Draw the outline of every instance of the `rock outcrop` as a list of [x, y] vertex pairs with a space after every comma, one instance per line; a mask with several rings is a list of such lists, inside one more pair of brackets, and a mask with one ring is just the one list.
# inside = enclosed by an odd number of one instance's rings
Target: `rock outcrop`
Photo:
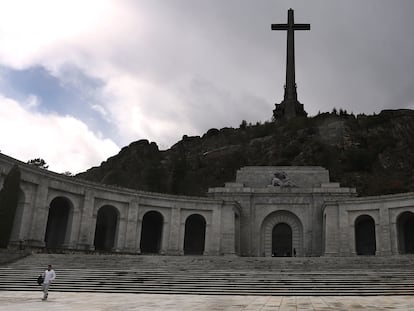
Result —
[[205, 195], [209, 187], [221, 186], [226, 182], [234, 180], [236, 170], [243, 166], [256, 165], [315, 165], [322, 166], [330, 170], [332, 181], [340, 182], [344, 186], [356, 187], [359, 195], [374, 195], [414, 191], [414, 110], [384, 110], [380, 114], [368, 116], [362, 115], [355, 116], [342, 111], [338, 113], [323, 113], [311, 118], [299, 117], [287, 121], [267, 122], [263, 124], [248, 125], [244, 122], [240, 128], [210, 129], [204, 136], [184, 137], [169, 149], [160, 151], [156, 143], [145, 140], [134, 142], [100, 165], [78, 175], [78, 177], [93, 181], [136, 189], [158, 192], [189, 195]]

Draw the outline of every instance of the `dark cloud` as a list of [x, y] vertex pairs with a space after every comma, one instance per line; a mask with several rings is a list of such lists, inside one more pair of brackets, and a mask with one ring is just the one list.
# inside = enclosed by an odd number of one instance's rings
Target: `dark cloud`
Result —
[[[286, 23], [287, 8], [294, 7], [296, 23], [311, 23], [311, 32], [296, 33], [297, 84], [300, 99], [311, 114], [339, 107], [356, 112], [377, 112], [382, 109], [404, 107], [414, 99], [402, 96], [413, 81], [414, 65], [411, 55], [414, 51], [414, 40], [410, 30], [414, 28], [414, 3], [409, 1], [273, 1], [237, 1], [170, 1], [162, 4], [153, 2], [145, 8], [160, 17], [150, 26], [155, 28], [151, 39], [148, 66], [159, 79], [174, 79], [184, 74], [201, 76], [212, 84], [219, 85], [222, 92], [221, 96], [213, 91], [209, 94], [193, 92], [194, 98], [188, 98], [188, 112], [196, 113], [205, 108], [193, 109], [192, 105], [197, 105], [198, 97], [211, 98], [212, 102], [223, 99], [222, 109], [215, 112], [227, 116], [230, 109], [235, 116], [251, 107], [250, 103], [230, 100], [227, 94], [244, 91], [249, 96], [263, 99], [268, 103], [267, 112], [270, 118], [274, 102], [282, 101], [284, 78], [286, 33], [270, 31], [270, 23]], [[222, 116], [216, 115], [215, 119], [220, 120]], [[240, 114], [239, 119], [246, 117]]]
[[[99, 28], [77, 37], [64, 40], [34, 56], [30, 55], [21, 64], [33, 63], [59, 69], [56, 76], [46, 74], [38, 83], [21, 75], [15, 80], [9, 75], [6, 79], [20, 86], [12, 89], [26, 94], [25, 85], [45, 102], [57, 102], [49, 107], [62, 114], [68, 111], [94, 129], [115, 140], [120, 145], [127, 145], [133, 140], [145, 138], [156, 142], [164, 148], [168, 148], [184, 135], [201, 135], [210, 128], [237, 127], [242, 120], [253, 122], [270, 120], [275, 103], [282, 101], [285, 80], [286, 34], [282, 31], [271, 31], [271, 23], [286, 23], [288, 8], [294, 8], [296, 23], [311, 23], [311, 31], [303, 31], [295, 33], [296, 59], [296, 78], [299, 98], [309, 115], [340, 108], [357, 113], [377, 113], [383, 109], [414, 108], [414, 35], [414, 0], [349, 0], [345, 1], [335, 0], [207, 0], [203, 1], [171, 0], [165, 1], [131, 0], [123, 2], [115, 2], [113, 12], [124, 12], [119, 20], [116, 14], [109, 14]], [[32, 90], [39, 83], [55, 88], [46, 99], [42, 90]], [[2, 93], [7, 92], [3, 82]]]

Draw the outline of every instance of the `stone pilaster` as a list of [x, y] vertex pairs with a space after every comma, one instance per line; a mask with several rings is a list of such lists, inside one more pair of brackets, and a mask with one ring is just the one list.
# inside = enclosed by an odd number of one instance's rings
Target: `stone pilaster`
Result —
[[235, 217], [232, 205], [223, 204], [221, 212], [222, 217], [221, 230], [221, 253], [224, 255], [235, 255]]
[[220, 255], [221, 253], [220, 245], [221, 235], [221, 209], [220, 207], [213, 209], [212, 218], [212, 223], [207, 223], [206, 226], [206, 248], [204, 254], [207, 255]]
[[180, 235], [182, 223], [181, 225], [181, 209], [178, 207], [173, 207], [171, 210], [171, 218], [170, 222], [171, 224], [170, 228], [169, 243], [168, 254], [177, 255], [183, 255], [184, 235]]
[[393, 254], [392, 253], [391, 249], [390, 228], [390, 223], [389, 210], [384, 208], [380, 208], [379, 211], [379, 223], [380, 221], [379, 231], [377, 235], [376, 233], [377, 245], [377, 255], [385, 256]]
[[27, 240], [27, 245], [35, 247], [45, 247], [45, 235], [47, 223], [49, 208], [47, 200], [48, 190], [48, 179], [41, 179], [37, 187], [36, 191], [34, 207], [34, 211], [32, 215], [32, 218], [29, 236]]
[[138, 245], [139, 241], [137, 242], [138, 217], [139, 203], [137, 198], [134, 198], [129, 202], [126, 231], [125, 250], [125, 251], [134, 253], [139, 252], [139, 246], [137, 249], [137, 243]]
[[347, 210], [339, 205], [338, 208], [338, 217], [337, 221], [338, 221], [339, 232], [338, 236], [339, 250], [339, 254], [342, 256], [349, 256], [351, 253], [353, 248], [350, 243], [349, 234], [350, 227], [348, 223], [348, 214]]
[[337, 256], [338, 254], [339, 243], [338, 238], [338, 208], [337, 204], [327, 204], [325, 208], [326, 221], [325, 224], [325, 251], [324, 256]]
[[95, 230], [95, 226], [91, 226], [93, 216], [94, 202], [95, 201], [94, 194], [92, 190], [87, 189], [85, 191], [81, 215], [80, 223], [79, 236], [77, 243], [77, 249], [84, 250], [90, 250], [94, 249], [93, 243], [93, 239]]
[[[142, 223], [142, 219], [138, 216], [137, 222], [136, 235], [136, 244], [135, 248], [137, 253], [140, 254], [141, 252], [140, 244], [141, 242]], [[139, 216], [139, 213], [138, 214]]]
[[127, 226], [128, 219], [127, 221], [127, 216], [121, 214], [118, 224], [117, 232], [115, 242], [113, 247], [113, 251], [118, 252], [123, 251], [125, 247], [125, 242]]
[[170, 239], [169, 239], [171, 227], [170, 225], [170, 221], [164, 218], [163, 228], [162, 232], [161, 243], [160, 254], [164, 255], [167, 254], [168, 254], [168, 249], [170, 248], [169, 243]]

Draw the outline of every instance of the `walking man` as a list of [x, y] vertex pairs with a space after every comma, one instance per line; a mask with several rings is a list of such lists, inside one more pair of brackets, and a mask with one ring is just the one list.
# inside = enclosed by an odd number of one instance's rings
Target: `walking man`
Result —
[[52, 282], [56, 277], [55, 271], [52, 269], [52, 265], [49, 264], [43, 275], [44, 277], [42, 288], [44, 295], [42, 299], [43, 301], [47, 300], [49, 287]]

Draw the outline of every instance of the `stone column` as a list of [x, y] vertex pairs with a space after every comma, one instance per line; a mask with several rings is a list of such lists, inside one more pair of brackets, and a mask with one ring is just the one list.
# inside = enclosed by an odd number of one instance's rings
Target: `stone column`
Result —
[[137, 236], [138, 222], [138, 217], [139, 203], [137, 198], [133, 198], [129, 203], [128, 210], [126, 233], [125, 247], [125, 251], [133, 253], [139, 252], [139, 246], [137, 242], [138, 234]]
[[255, 214], [252, 205], [250, 193], [249, 195], [239, 196], [235, 196], [233, 200], [237, 201], [240, 205], [242, 210], [240, 216], [240, 226], [244, 229], [240, 231], [240, 254], [243, 256], [260, 256], [259, 251], [260, 247], [255, 247], [256, 252], [253, 251], [254, 245], [252, 232], [254, 232]]
[[222, 214], [221, 231], [221, 253], [224, 255], [235, 255], [235, 218], [232, 204], [231, 206], [224, 203], [222, 206], [221, 216]]
[[377, 246], [377, 250], [376, 254], [379, 255], [384, 256], [391, 255], [392, 253], [391, 249], [390, 228], [390, 222], [389, 211], [387, 208], [381, 207], [379, 210], [379, 223], [380, 223], [379, 227], [378, 234], [376, 234]]
[[135, 245], [136, 251], [139, 255], [141, 252], [140, 246], [141, 240], [142, 222], [142, 218], [139, 215], [139, 211], [138, 213], [137, 223], [136, 232], [136, 243]]
[[393, 255], [398, 255], [400, 252], [399, 248], [398, 233], [398, 231], [396, 219], [394, 214], [393, 216], [390, 220], [389, 230], [390, 232], [389, 238], [391, 243], [391, 251]]
[[183, 253], [184, 237], [181, 237], [180, 233], [181, 231], [181, 227], [182, 225], [180, 220], [181, 218], [181, 210], [179, 207], [175, 207], [171, 209], [171, 221], [170, 219], [171, 226], [169, 240], [169, 247], [167, 250], [169, 254], [176, 255], [182, 255]]
[[126, 215], [124, 215], [128, 212], [126, 210], [125, 212], [121, 214], [118, 222], [117, 227], [116, 234], [114, 242], [113, 251], [118, 252], [124, 250], [125, 245], [125, 241], [127, 225], [128, 220]]
[[353, 256], [357, 256], [356, 248], [356, 244], [355, 227], [355, 220], [354, 222], [349, 224], [349, 244], [350, 254]]
[[212, 214], [211, 224], [207, 222], [206, 227], [206, 248], [204, 254], [207, 255], [220, 255], [221, 251], [220, 249], [222, 236], [221, 235], [221, 210], [220, 206], [213, 209]]
[[21, 185], [21, 189], [24, 194], [24, 200], [20, 201], [22, 196], [19, 196], [19, 200], [16, 212], [12, 230], [10, 239], [9, 243], [9, 247], [11, 246], [15, 248], [23, 247], [26, 243], [25, 239], [27, 238], [28, 234], [28, 229], [30, 229], [30, 221], [32, 217], [32, 213], [33, 211], [30, 207], [30, 203], [26, 198], [31, 197], [31, 193], [30, 193], [33, 188], [26, 187], [23, 185]]
[[80, 221], [79, 236], [77, 242], [77, 249], [84, 250], [93, 250], [94, 248], [93, 243], [93, 239], [95, 230], [95, 226], [92, 226], [93, 212], [94, 207], [95, 195], [93, 191], [87, 188], [85, 191]]
[[348, 223], [348, 213], [346, 209], [342, 206], [338, 205], [338, 213], [339, 237], [338, 235], [339, 241], [338, 240], [339, 246], [339, 254], [342, 256], [349, 256], [353, 248], [350, 248], [349, 224]]
[[170, 222], [165, 218], [164, 219], [163, 228], [162, 232], [161, 243], [160, 254], [162, 254], [163, 255], [168, 253], [168, 249], [170, 248], [169, 243], [170, 230], [171, 230]]
[[337, 256], [339, 247], [338, 234], [338, 208], [337, 204], [327, 204], [325, 207], [326, 220], [325, 235], [325, 251], [324, 256]]
[[33, 211], [29, 234], [29, 238], [27, 240], [27, 245], [35, 247], [45, 247], [45, 235], [47, 223], [49, 208], [47, 200], [48, 190], [48, 181], [46, 177], [45, 179], [41, 179], [39, 184], [37, 185], [36, 194], [34, 201]]
[[213, 231], [211, 222], [210, 224], [209, 222], [206, 223], [205, 242], [205, 246], [204, 255], [213, 255], [214, 253], [212, 242], [212, 238], [211, 236]]
[[63, 248], [68, 249], [76, 249], [79, 239], [80, 224], [81, 214], [80, 207], [78, 206], [73, 206], [72, 210], [70, 212], [67, 225], [65, 237], [65, 241], [63, 245]]
[[[181, 255], [184, 255], [184, 249], [185, 231], [185, 223], [186, 219], [185, 216], [181, 215], [182, 210], [181, 212], [180, 210], [180, 215], [179, 234], [179, 242], [178, 240], [179, 246], [179, 251]], [[205, 247], [204, 254], [206, 254], [208, 246], [207, 245], [207, 227], [209, 222], [210, 221], [206, 220], [206, 224], [205, 241]]]
[[307, 215], [303, 218], [298, 216], [300, 222], [302, 222], [302, 226], [303, 230], [302, 233], [303, 253], [302, 254], [300, 248], [296, 249], [297, 253], [297, 256], [311, 256], [313, 253], [312, 243], [313, 235], [313, 222], [311, 210], [309, 204], [307, 210], [302, 214]]

